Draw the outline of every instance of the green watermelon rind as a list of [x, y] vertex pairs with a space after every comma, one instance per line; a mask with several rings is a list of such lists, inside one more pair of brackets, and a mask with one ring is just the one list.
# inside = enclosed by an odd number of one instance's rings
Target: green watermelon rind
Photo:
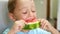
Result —
[[26, 30], [30, 30], [35, 29], [40, 27], [40, 22], [38, 20], [37, 22], [31, 23], [26, 24], [23, 29]]

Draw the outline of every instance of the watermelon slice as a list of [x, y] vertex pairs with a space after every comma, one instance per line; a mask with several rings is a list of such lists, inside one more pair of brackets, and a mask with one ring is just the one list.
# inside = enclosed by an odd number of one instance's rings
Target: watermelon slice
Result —
[[26, 30], [30, 30], [35, 29], [40, 27], [40, 22], [38, 21], [35, 22], [27, 23], [23, 29]]
[[32, 18], [24, 20], [28, 23], [24, 25], [26, 26], [22, 29], [27, 30], [35, 29], [40, 27], [40, 22], [36, 20], [38, 19], [35, 18], [31, 19]]

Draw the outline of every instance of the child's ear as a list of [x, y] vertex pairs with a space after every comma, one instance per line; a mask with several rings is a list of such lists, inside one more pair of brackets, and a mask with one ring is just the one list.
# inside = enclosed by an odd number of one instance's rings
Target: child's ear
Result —
[[13, 13], [9, 13], [8, 15], [11, 20], [15, 21], [16, 19]]

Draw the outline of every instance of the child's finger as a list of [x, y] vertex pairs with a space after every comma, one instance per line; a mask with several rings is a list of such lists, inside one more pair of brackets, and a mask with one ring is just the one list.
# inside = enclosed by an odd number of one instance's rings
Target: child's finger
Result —
[[43, 29], [45, 29], [46, 31], [47, 27], [47, 23], [45, 22], [44, 26], [43, 24]]
[[25, 21], [23, 20], [18, 20], [20, 21], [15, 21], [16, 26], [22, 28], [25, 26]]
[[42, 19], [41, 22], [41, 28], [44, 28], [46, 24], [46, 20], [44, 19]]
[[41, 25], [42, 27], [44, 23], [44, 19], [41, 19]]

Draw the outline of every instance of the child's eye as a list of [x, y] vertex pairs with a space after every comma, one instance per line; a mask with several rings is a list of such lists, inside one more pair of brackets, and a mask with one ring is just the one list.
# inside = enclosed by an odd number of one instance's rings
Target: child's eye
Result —
[[27, 10], [26, 12], [23, 12], [23, 14], [27, 14]]
[[37, 11], [32, 11], [34, 13]]

